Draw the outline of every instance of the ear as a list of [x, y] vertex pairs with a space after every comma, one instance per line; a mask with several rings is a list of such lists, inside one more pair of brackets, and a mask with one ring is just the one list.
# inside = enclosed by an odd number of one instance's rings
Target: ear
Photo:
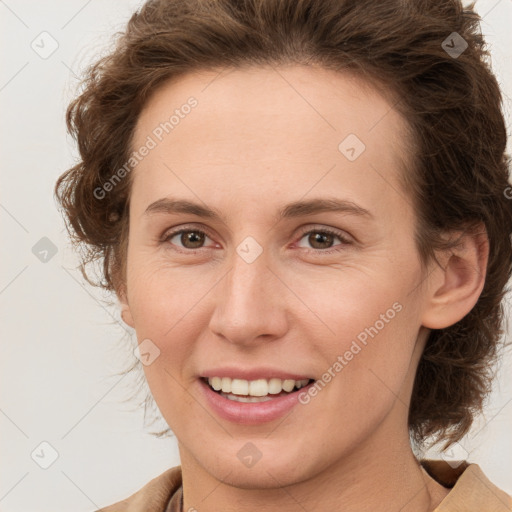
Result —
[[475, 305], [484, 287], [489, 253], [489, 243], [487, 234], [484, 224], [480, 223], [477, 228], [455, 234], [461, 237], [459, 245], [443, 254], [442, 268], [436, 265], [435, 269], [429, 277], [430, 284], [426, 307], [423, 313], [422, 325], [431, 329], [440, 329], [448, 327], [456, 323], [467, 315]]
[[127, 297], [127, 292], [126, 287], [122, 286], [120, 289], [116, 290], [116, 294], [120, 303], [121, 309], [121, 316], [124, 322], [131, 327], [135, 329], [133, 318]]

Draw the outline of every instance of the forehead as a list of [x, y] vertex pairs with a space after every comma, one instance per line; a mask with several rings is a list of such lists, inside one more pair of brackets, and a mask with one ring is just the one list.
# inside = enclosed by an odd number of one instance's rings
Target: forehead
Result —
[[220, 186], [219, 177], [227, 177], [232, 191], [244, 189], [244, 184], [251, 183], [256, 187], [268, 186], [294, 188], [299, 183], [310, 186], [330, 170], [336, 168], [321, 184], [327, 189], [341, 178], [348, 188], [366, 180], [388, 181], [398, 188], [398, 173], [405, 167], [407, 132], [406, 124], [389, 99], [380, 94], [370, 83], [356, 76], [312, 66], [289, 65], [276, 67], [251, 67], [191, 72], [164, 83], [150, 98], [139, 116], [131, 148], [135, 151], [152, 138], [154, 147], [137, 166], [133, 174], [134, 186], [143, 187], [153, 196], [157, 194], [156, 183], [169, 178], [169, 167], [186, 175], [191, 185], [205, 194], [213, 181]]
[[[391, 89], [351, 73], [331, 70], [315, 65], [291, 65], [263, 66], [248, 65], [238, 68], [221, 68], [210, 70], [197, 70], [171, 78], [158, 87], [146, 102], [137, 122], [138, 131], [147, 131], [157, 123], [168, 120], [175, 109], [179, 110], [191, 97], [196, 97], [203, 121], [207, 122], [209, 115], [217, 119], [221, 113], [224, 123], [229, 116], [238, 124], [251, 118], [254, 114], [265, 115], [274, 114], [272, 121], [299, 119], [310, 120], [315, 119], [315, 124], [322, 124], [334, 131], [348, 129], [359, 130], [362, 139], [382, 123], [384, 133], [391, 124], [398, 129], [405, 127], [404, 119], [393, 108], [397, 99]], [[261, 123], [259, 132], [264, 133], [266, 126]]]

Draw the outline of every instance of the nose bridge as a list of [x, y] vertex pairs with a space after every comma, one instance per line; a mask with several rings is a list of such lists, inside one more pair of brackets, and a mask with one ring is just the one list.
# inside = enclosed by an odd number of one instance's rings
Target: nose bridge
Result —
[[249, 241], [247, 245], [242, 242], [233, 256], [231, 268], [218, 288], [215, 303], [215, 309], [209, 326], [213, 332], [226, 338], [233, 343], [249, 343], [263, 335], [272, 336], [280, 336], [285, 326], [285, 313], [279, 302], [282, 292], [279, 288], [279, 282], [267, 266], [269, 264], [266, 252], [255, 255]]

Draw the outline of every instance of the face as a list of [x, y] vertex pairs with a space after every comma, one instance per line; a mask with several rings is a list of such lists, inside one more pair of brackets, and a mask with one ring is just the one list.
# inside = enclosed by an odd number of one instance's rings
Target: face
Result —
[[404, 121], [385, 99], [359, 79], [331, 71], [298, 65], [274, 69], [260, 67], [189, 74], [161, 87], [149, 100], [138, 120], [132, 149], [146, 154], [133, 170], [124, 316], [148, 354], [144, 370], [154, 398], [179, 443], [182, 463], [242, 487], [269, 487], [303, 481], [338, 464], [364, 460], [363, 453], [376, 454], [376, 446], [396, 445], [407, 439], [407, 406], [425, 332], [420, 323], [424, 302], [420, 263], [413, 239], [415, 219], [410, 201], [397, 182], [406, 160]]

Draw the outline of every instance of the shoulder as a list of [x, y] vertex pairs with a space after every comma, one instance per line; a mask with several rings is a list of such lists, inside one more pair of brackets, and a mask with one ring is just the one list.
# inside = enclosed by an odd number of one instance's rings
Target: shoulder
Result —
[[455, 467], [442, 460], [424, 460], [422, 465], [429, 474], [441, 484], [452, 489], [434, 512], [487, 512], [512, 512], [512, 497], [492, 483], [484, 473], [478, 464], [463, 462]]
[[176, 466], [165, 471], [165, 472], [154, 478], [136, 492], [127, 498], [123, 500], [97, 510], [94, 512], [140, 512], [150, 510], [154, 512], [164, 512], [171, 497], [180, 487], [182, 482], [181, 466]]

